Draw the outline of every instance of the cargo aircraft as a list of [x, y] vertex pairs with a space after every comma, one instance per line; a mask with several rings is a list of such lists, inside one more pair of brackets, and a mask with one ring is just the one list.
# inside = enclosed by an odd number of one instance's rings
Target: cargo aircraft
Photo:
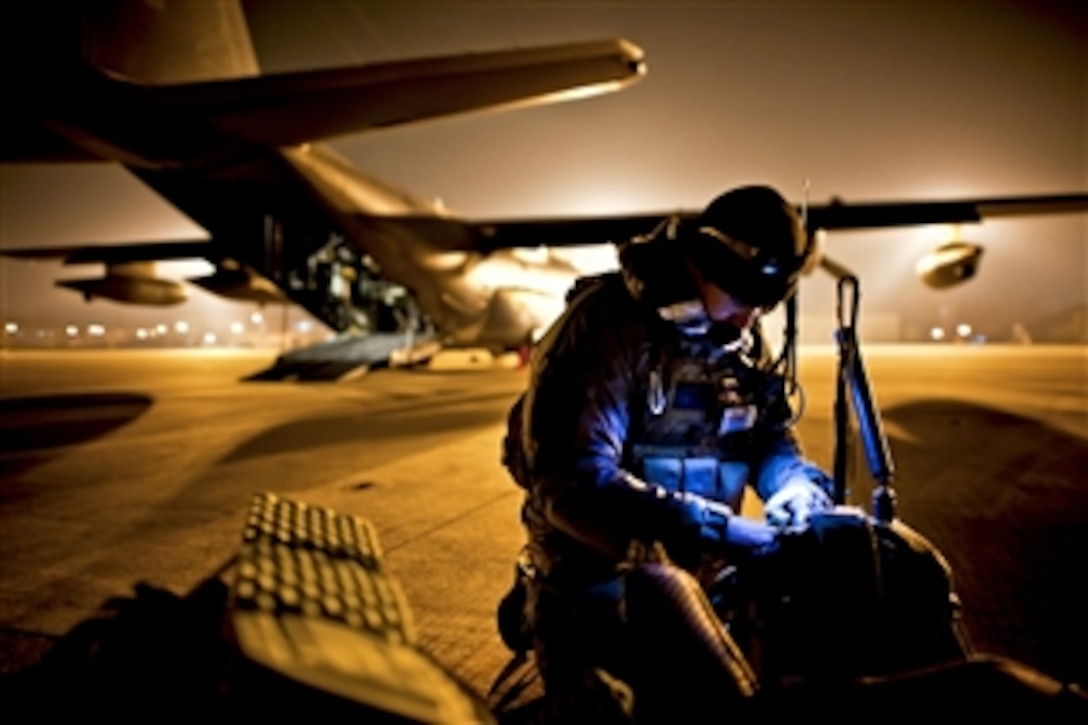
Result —
[[[17, 258], [62, 258], [65, 264], [104, 264], [105, 276], [57, 282], [85, 296], [135, 304], [168, 305], [186, 299], [184, 283], [155, 276], [154, 261], [198, 258], [215, 265], [213, 275], [185, 280], [229, 299], [297, 303], [340, 334], [335, 341], [283, 356], [269, 376], [334, 377], [362, 366], [418, 361], [443, 346], [523, 351], [557, 314], [578, 269], [550, 250], [563, 246], [607, 245], [648, 233], [670, 217], [682, 224], [697, 212], [681, 210], [592, 218], [466, 219], [367, 175], [322, 141], [356, 133], [476, 111], [513, 108], [580, 98], [621, 89], [640, 80], [647, 71], [642, 49], [625, 38], [261, 75], [241, 3], [234, 0], [150, 3], [134, 0], [15, 5], [18, 21], [4, 23], [6, 111], [0, 118], [0, 162], [111, 162], [121, 165], [208, 232], [200, 239], [40, 249], [8, 248], [2, 253]], [[976, 222], [992, 216], [1080, 211], [1088, 208], [1086, 193], [1053, 196], [809, 205], [804, 210], [809, 233], [890, 226]], [[956, 284], [974, 275], [982, 250], [979, 246], [954, 240], [920, 261], [918, 275], [935, 288]], [[823, 267], [835, 270], [833, 259], [822, 257]]]

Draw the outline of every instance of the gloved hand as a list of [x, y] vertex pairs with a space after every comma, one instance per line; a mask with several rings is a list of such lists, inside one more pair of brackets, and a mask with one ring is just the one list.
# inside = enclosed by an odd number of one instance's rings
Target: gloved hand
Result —
[[726, 538], [732, 544], [752, 549], [758, 549], [772, 544], [778, 531], [772, 526], [760, 521], [734, 514], [728, 521], [726, 532]]
[[802, 477], [795, 477], [790, 480], [764, 503], [765, 516], [768, 523], [779, 528], [804, 527], [812, 515], [831, 508], [833, 502], [826, 492], [812, 481]]
[[766, 523], [738, 515], [727, 505], [700, 497], [699, 504], [702, 513], [701, 538], [709, 543], [720, 545], [730, 545], [753, 549], [764, 547], [773, 543], [777, 530]]

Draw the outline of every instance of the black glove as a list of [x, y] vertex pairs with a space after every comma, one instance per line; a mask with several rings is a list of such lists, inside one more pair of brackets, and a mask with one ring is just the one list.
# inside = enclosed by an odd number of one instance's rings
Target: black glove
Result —
[[737, 546], [749, 549], [757, 549], [772, 544], [778, 529], [766, 523], [738, 515], [728, 505], [691, 494], [684, 494], [698, 513], [700, 525], [700, 539], [715, 547]]

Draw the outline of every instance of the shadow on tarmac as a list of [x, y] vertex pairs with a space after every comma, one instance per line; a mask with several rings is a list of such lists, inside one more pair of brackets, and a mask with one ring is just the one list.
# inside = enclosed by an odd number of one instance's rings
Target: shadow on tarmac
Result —
[[1088, 547], [1088, 442], [1028, 417], [957, 401], [933, 400], [888, 408], [882, 417], [902, 434], [891, 438], [899, 516], [929, 538], [947, 557], [963, 604], [964, 623], [976, 649], [1022, 661], [1066, 681], [1088, 684], [1088, 621], [1088, 594], [1081, 583]]
[[371, 448], [377, 448], [386, 440], [399, 440], [409, 434], [416, 437], [480, 428], [502, 422], [507, 414], [505, 405], [495, 405], [496, 401], [504, 403], [513, 396], [505, 392], [461, 398], [456, 409], [436, 406], [434, 400], [422, 399], [414, 403], [399, 404], [396, 409], [371, 412], [365, 410], [347, 415], [315, 417], [291, 421], [269, 428], [239, 445], [220, 459], [219, 465], [289, 452], [353, 442]]
[[0, 477], [15, 475], [47, 462], [57, 455], [52, 450], [91, 441], [106, 435], [140, 417], [150, 409], [154, 399], [142, 393], [108, 392], [11, 398], [0, 400]]
[[186, 598], [139, 582], [132, 597], [113, 597], [102, 604], [97, 614], [81, 622], [56, 641], [40, 662], [0, 679], [0, 698], [11, 711], [40, 715], [96, 714], [118, 721], [155, 718], [168, 712], [189, 715], [207, 714], [218, 698], [217, 683], [225, 663], [225, 648], [220, 636], [219, 618], [226, 596], [226, 588], [220, 581], [208, 580]]

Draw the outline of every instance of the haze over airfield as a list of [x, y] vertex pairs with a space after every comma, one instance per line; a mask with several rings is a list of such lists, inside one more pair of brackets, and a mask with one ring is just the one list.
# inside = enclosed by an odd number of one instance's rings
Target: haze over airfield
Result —
[[[1088, 12], [1073, 2], [692, 2], [310, 2], [263, 0], [249, 4], [253, 42], [265, 73], [621, 36], [644, 48], [649, 72], [640, 82], [619, 93], [554, 106], [470, 115], [339, 139], [333, 144], [363, 169], [423, 197], [440, 197], [452, 209], [474, 218], [598, 214], [698, 208], [730, 185], [772, 183], [794, 202], [804, 199], [806, 179], [813, 204], [837, 195], [849, 201], [1047, 194], [1088, 189]], [[945, 293], [924, 288], [911, 271], [915, 260], [952, 233], [942, 228], [834, 234], [825, 248], [862, 278], [863, 315], [898, 315], [904, 324], [928, 325], [952, 313], [993, 334], [1088, 302], [1088, 226], [1084, 214], [965, 225], [959, 234], [987, 247], [977, 281]], [[0, 244], [17, 246], [190, 237], [202, 231], [120, 168], [0, 166]], [[9, 316], [43, 308], [77, 322], [117, 311], [131, 320], [161, 311], [139, 311], [100, 301], [86, 306], [75, 293], [51, 289], [57, 265], [3, 261], [0, 305]], [[814, 314], [833, 310], [833, 285], [821, 276], [802, 285], [802, 306]], [[194, 289], [191, 302], [171, 314], [208, 314], [240, 308]], [[65, 276], [92, 276], [91, 267], [63, 269]]]

